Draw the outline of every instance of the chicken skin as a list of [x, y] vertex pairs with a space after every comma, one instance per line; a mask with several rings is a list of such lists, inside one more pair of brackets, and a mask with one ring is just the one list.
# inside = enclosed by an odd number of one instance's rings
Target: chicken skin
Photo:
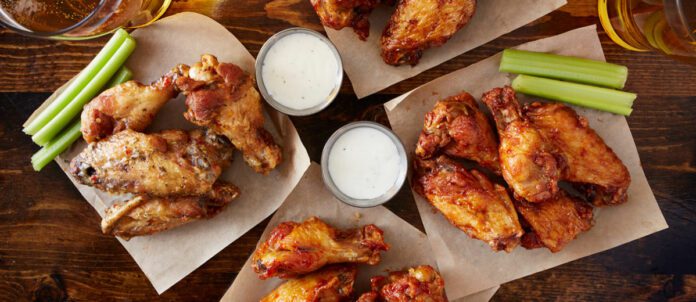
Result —
[[201, 61], [191, 66], [181, 65], [177, 67], [181, 75], [175, 81], [176, 86], [187, 96], [186, 103], [188, 109], [184, 116], [188, 120], [196, 125], [206, 127], [219, 134], [226, 136], [236, 148], [240, 150], [246, 163], [258, 173], [267, 174], [281, 162], [282, 153], [280, 148], [274, 141], [270, 133], [264, 127], [263, 107], [260, 96], [254, 85], [254, 78], [236, 65], [228, 63], [219, 63], [213, 55], [202, 55]]
[[348, 301], [352, 294], [357, 271], [354, 265], [348, 265], [343, 264], [328, 266], [320, 270], [300, 277], [296, 279], [292, 279], [282, 284], [266, 296], [259, 301], [262, 302], [333, 302]]
[[627, 198], [627, 191], [630, 184], [630, 175], [627, 168], [612, 150], [594, 130], [590, 128], [586, 119], [580, 116], [571, 108], [562, 104], [554, 103], [541, 103], [535, 102], [523, 108], [524, 113], [545, 138], [557, 147], [565, 162], [565, 166], [561, 174], [561, 179], [573, 183], [581, 189], [595, 206], [614, 205], [626, 202]]
[[511, 87], [507, 86], [503, 88], [496, 88], [484, 94], [482, 100], [493, 113], [500, 139], [499, 155], [501, 162], [502, 175], [515, 194], [518, 199], [523, 199], [530, 202], [541, 202], [555, 198], [559, 190], [558, 184], [561, 174], [561, 167], [555, 147], [544, 138], [541, 133], [522, 113], [514, 91]]
[[381, 54], [385, 63], [393, 65], [400, 65], [405, 64], [416, 65], [426, 49], [443, 45], [458, 31], [469, 22], [475, 11], [476, 5], [476, 0], [400, 0], [383, 33], [381, 39]]
[[188, 132], [180, 130], [168, 130], [152, 134], [146, 134], [127, 129], [95, 143], [92, 143], [70, 162], [70, 172], [79, 182], [112, 193], [128, 193], [161, 197], [203, 195], [211, 191], [213, 185], [223, 170], [231, 161], [233, 148], [225, 138], [198, 130]]
[[380, 252], [388, 250], [389, 246], [384, 242], [382, 230], [374, 225], [366, 225], [360, 228], [342, 231], [334, 228], [314, 216], [301, 223], [291, 222], [283, 222], [272, 231], [270, 237], [258, 247], [252, 256], [252, 267], [262, 280], [272, 277], [288, 278], [314, 271], [328, 264], [339, 263], [366, 263], [372, 265], [379, 263], [380, 259]]
[[493, 184], [486, 176], [475, 170], [468, 171], [460, 164], [443, 155], [436, 159], [428, 160], [415, 159], [414, 168], [413, 186], [416, 192], [424, 197], [450, 221], [455, 226], [473, 238], [486, 242], [495, 251], [503, 250], [510, 252], [519, 244], [523, 231], [513, 205], [505, 188], [497, 184]]
[[372, 291], [361, 295], [357, 302], [448, 302], [445, 292], [444, 281], [436, 270], [430, 266], [426, 265], [421, 265], [407, 270], [390, 273], [388, 277], [379, 276], [371, 278]]
[[365, 40], [369, 36], [370, 26], [368, 17], [372, 10], [376, 7], [380, 0], [310, 0], [313, 7], [320, 19], [323, 25], [338, 30], [340, 30], [346, 27], [351, 27], [361, 40]]
[[500, 173], [500, 166], [498, 152], [498, 145], [491, 126], [487, 118], [479, 108], [475, 100], [470, 94], [464, 92], [460, 94], [438, 101], [432, 110], [425, 115], [424, 126], [415, 151], [418, 158], [427, 159], [433, 157], [441, 151], [450, 156], [459, 158], [470, 159], [495, 172]]
[[196, 220], [212, 218], [220, 212], [234, 199], [239, 195], [239, 189], [233, 185], [219, 180], [213, 186], [212, 191], [206, 194], [197, 196], [169, 197], [150, 197], [146, 195], [140, 195], [124, 203], [118, 201], [106, 210], [106, 214], [101, 223], [102, 231], [106, 234], [111, 234], [127, 240], [133, 237], [153, 234], [180, 226]]

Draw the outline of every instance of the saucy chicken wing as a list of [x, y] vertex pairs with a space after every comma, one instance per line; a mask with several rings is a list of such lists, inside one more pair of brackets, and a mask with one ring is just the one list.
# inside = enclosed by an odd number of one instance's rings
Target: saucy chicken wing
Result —
[[342, 264], [324, 267], [320, 270], [300, 277], [296, 279], [292, 279], [282, 284], [266, 296], [259, 301], [261, 302], [333, 302], [348, 301], [352, 294], [357, 271], [354, 265], [348, 265]]
[[400, 0], [383, 33], [381, 39], [381, 52], [383, 59], [387, 64], [396, 65], [408, 64], [413, 65], [417, 64], [425, 49], [442, 45], [448, 41], [453, 35], [469, 22], [475, 11], [476, 5], [476, 0]]
[[436, 159], [428, 160], [415, 159], [414, 168], [413, 186], [416, 192], [423, 196], [453, 224], [471, 237], [488, 243], [493, 250], [497, 251], [504, 250], [509, 252], [518, 245], [523, 232], [513, 205], [505, 188], [497, 184], [493, 184], [486, 176], [475, 170], [468, 171], [460, 164], [443, 155]]
[[283, 222], [272, 231], [269, 238], [259, 246], [252, 256], [252, 267], [262, 280], [272, 277], [287, 278], [311, 272], [316, 270], [328, 264], [339, 263], [366, 263], [372, 265], [379, 263], [380, 259], [380, 252], [388, 250], [389, 246], [384, 242], [382, 230], [372, 224], [356, 229], [341, 231], [334, 228], [314, 216], [301, 223], [291, 222]]
[[382, 276], [373, 277], [371, 280], [372, 291], [361, 295], [357, 302], [448, 302], [445, 292], [444, 281], [436, 270], [428, 265], [421, 265], [404, 271], [392, 272], [386, 278]]
[[372, 10], [376, 7], [380, 0], [310, 0], [313, 7], [320, 19], [323, 25], [338, 30], [340, 30], [346, 27], [351, 27], [361, 40], [365, 40], [369, 36], [370, 26], [368, 17]]

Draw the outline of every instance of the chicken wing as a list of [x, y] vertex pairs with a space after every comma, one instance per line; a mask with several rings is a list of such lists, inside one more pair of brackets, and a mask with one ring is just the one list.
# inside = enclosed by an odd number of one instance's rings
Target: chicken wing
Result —
[[376, 7], [380, 0], [311, 0], [311, 3], [320, 19], [323, 25], [338, 30], [340, 30], [346, 27], [351, 27], [361, 40], [365, 40], [369, 36], [370, 26], [368, 17], [372, 10]]
[[196, 220], [212, 218], [220, 212], [234, 199], [239, 195], [239, 189], [233, 185], [219, 180], [213, 186], [212, 191], [207, 194], [196, 196], [170, 197], [150, 197], [146, 195], [140, 195], [124, 203], [120, 202], [115, 203], [106, 210], [106, 214], [101, 223], [103, 233], [118, 236], [126, 240], [136, 236], [149, 235], [177, 227]]
[[383, 32], [381, 39], [381, 52], [383, 59], [387, 64], [396, 65], [409, 64], [413, 65], [417, 64], [425, 49], [442, 45], [448, 41], [453, 35], [469, 22], [475, 11], [476, 5], [476, 0], [401, 0]]
[[234, 149], [225, 138], [198, 130], [188, 132], [180, 130], [169, 130], [153, 134], [146, 134], [127, 129], [95, 143], [92, 143], [70, 162], [70, 172], [80, 183], [113, 193], [132, 193], [138, 195], [144, 194], [161, 197], [203, 195], [208, 193], [224, 168], [230, 163]]
[[443, 155], [434, 160], [427, 160], [415, 159], [414, 168], [413, 186], [416, 192], [423, 196], [453, 224], [471, 237], [488, 243], [493, 250], [497, 251], [504, 250], [509, 252], [518, 245], [523, 232], [513, 205], [505, 188], [499, 185], [491, 183], [486, 176], [475, 170], [468, 171], [460, 164]]
[[419, 158], [426, 159], [433, 157], [441, 150], [446, 154], [455, 157], [473, 160], [495, 172], [500, 173], [500, 166], [498, 152], [498, 145], [491, 126], [487, 118], [479, 108], [475, 100], [469, 93], [464, 93], [438, 101], [432, 110], [425, 115], [424, 127], [418, 141], [415, 153]]
[[277, 226], [266, 241], [258, 247], [252, 256], [252, 267], [262, 280], [275, 276], [286, 278], [315, 271], [327, 264], [338, 263], [366, 263], [372, 265], [379, 263], [381, 251], [385, 251], [390, 247], [383, 241], [383, 231], [376, 226], [371, 224], [358, 229], [339, 231], [314, 216], [301, 223], [284, 222]]
[[373, 277], [371, 280], [372, 291], [364, 294], [358, 299], [358, 302], [374, 302], [378, 301], [391, 302], [448, 302], [445, 292], [444, 281], [436, 270], [428, 265], [422, 265], [416, 267], [410, 268], [406, 271], [391, 272], [386, 278], [381, 276]]
[[580, 116], [571, 108], [562, 104], [554, 103], [548, 103], [544, 104], [536, 102], [522, 108], [525, 114], [539, 131], [558, 148], [565, 162], [560, 178], [579, 186], [595, 206], [622, 204], [627, 201], [627, 191], [630, 184], [630, 175], [627, 168], [612, 150], [594, 130], [590, 128], [586, 119]]
[[558, 153], [554, 146], [545, 140], [539, 131], [521, 112], [520, 107], [515, 95], [515, 91], [511, 87], [507, 86], [503, 88], [496, 88], [484, 94], [482, 99], [492, 112], [496, 123], [500, 139], [499, 153], [503, 177], [510, 186], [518, 199], [523, 199], [530, 202], [540, 202], [553, 199], [559, 190], [558, 183], [561, 173], [561, 163], [557, 160]]
[[348, 301], [352, 293], [357, 271], [354, 265], [343, 265], [336, 265], [328, 266], [318, 271], [300, 277], [296, 279], [292, 279], [282, 284], [266, 296], [259, 301], [262, 302], [333, 302]]
[[254, 85], [254, 79], [239, 67], [229, 63], [219, 63], [213, 55], [202, 55], [201, 61], [190, 67], [181, 64], [178, 69], [181, 74], [175, 81], [176, 86], [187, 96], [186, 103], [188, 110], [184, 115], [187, 120], [199, 126], [208, 127], [216, 133], [226, 136], [236, 148], [242, 152], [244, 159], [256, 172], [266, 174], [275, 168], [281, 161], [282, 156], [280, 147], [275, 143], [270, 133], [264, 127], [263, 107], [260, 96]]

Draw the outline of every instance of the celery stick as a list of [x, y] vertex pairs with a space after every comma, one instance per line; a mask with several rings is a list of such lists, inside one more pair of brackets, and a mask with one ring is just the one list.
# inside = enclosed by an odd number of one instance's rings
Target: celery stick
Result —
[[512, 81], [512, 86], [516, 91], [527, 94], [568, 103], [575, 105], [591, 108], [614, 113], [629, 116], [632, 110], [631, 106], [636, 97], [636, 94], [605, 88], [536, 77], [525, 75], [519, 75]]
[[40, 146], [44, 146], [72, 120], [75, 116], [79, 114], [84, 105], [100, 92], [106, 83], [116, 72], [123, 64], [135, 48], [135, 42], [132, 38], [128, 37], [104, 66], [87, 84], [72, 101], [68, 104], [38, 132], [32, 136], [32, 140]]
[[39, 171], [61, 153], [70, 147], [74, 141], [78, 139], [81, 135], [80, 129], [81, 123], [79, 118], [70, 125], [70, 126], [60, 133], [56, 139], [47, 144], [39, 151], [33, 155], [31, 159], [32, 165], [35, 171]]
[[624, 87], [628, 74], [628, 69], [624, 66], [609, 63], [605, 62], [552, 54], [517, 50], [513, 49], [506, 49], [503, 53], [500, 66], [500, 71], [511, 73], [532, 75], [594, 85], [620, 89]]
[[132, 78], [132, 71], [125, 66], [122, 66], [118, 71], [109, 81], [105, 86], [106, 87], [110, 88], [120, 84], [129, 80]]
[[30, 135], [35, 134], [60, 112], [67, 104], [71, 102], [80, 91], [82, 91], [87, 84], [103, 67], [106, 63], [114, 54], [129, 35], [124, 29], [118, 29], [93, 60], [88, 64], [59, 96], [29, 124], [23, 131]]

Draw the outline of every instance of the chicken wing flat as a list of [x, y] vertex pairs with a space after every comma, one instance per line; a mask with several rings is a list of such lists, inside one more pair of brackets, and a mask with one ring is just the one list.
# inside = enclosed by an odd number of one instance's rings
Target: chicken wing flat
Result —
[[518, 245], [523, 232], [513, 205], [505, 188], [497, 184], [492, 184], [485, 175], [475, 170], [468, 171], [460, 164], [443, 155], [434, 160], [427, 160], [415, 159], [414, 168], [413, 186], [416, 192], [423, 196], [453, 224], [471, 237], [488, 243], [493, 250], [497, 251], [504, 250], [509, 252]]
[[348, 301], [352, 294], [357, 271], [354, 265], [348, 265], [342, 264], [324, 267], [320, 270], [300, 277], [296, 279], [292, 279], [282, 284], [266, 296], [259, 301], [261, 302], [333, 302]]
[[524, 107], [525, 114], [538, 130], [557, 147], [565, 161], [565, 166], [562, 172], [561, 178], [582, 188], [587, 197], [596, 206], [621, 204], [627, 201], [627, 191], [630, 184], [630, 175], [626, 167], [613, 151], [594, 130], [590, 128], [586, 119], [580, 116], [571, 108], [562, 104], [536, 102]]
[[229, 63], [219, 63], [213, 55], [202, 55], [201, 61], [190, 67], [181, 64], [178, 69], [182, 75], [177, 78], [175, 84], [187, 96], [186, 103], [188, 110], [184, 115], [186, 119], [197, 125], [209, 128], [216, 133], [226, 136], [236, 148], [242, 152], [244, 159], [256, 172], [266, 174], [275, 168], [281, 161], [282, 153], [280, 148], [274, 141], [270, 133], [264, 127], [263, 107], [260, 96], [254, 85], [254, 79], [239, 67]]
[[444, 281], [436, 270], [428, 265], [422, 265], [416, 267], [410, 268], [406, 271], [391, 272], [386, 278], [381, 276], [373, 277], [371, 280], [372, 291], [364, 294], [358, 299], [358, 302], [376, 302], [380, 301], [389, 302], [448, 302], [445, 292]]
[[258, 247], [252, 256], [252, 267], [261, 279], [276, 277], [287, 278], [311, 272], [316, 270], [328, 264], [339, 263], [366, 263], [372, 265], [379, 263], [381, 251], [385, 251], [390, 247], [383, 241], [383, 231], [376, 226], [371, 224], [357, 229], [339, 231], [317, 218], [313, 217], [301, 223], [291, 222], [283, 222], [274, 229], [268, 239]]
[[475, 100], [470, 94], [464, 92], [460, 94], [438, 101], [432, 110], [425, 115], [424, 126], [415, 151], [418, 158], [427, 159], [433, 157], [441, 151], [450, 156], [459, 158], [470, 159], [495, 172], [500, 173], [500, 166], [498, 152], [498, 145], [491, 126], [487, 118], [479, 108]]
[[127, 240], [135, 236], [149, 235], [177, 227], [193, 221], [212, 218], [220, 212], [234, 199], [239, 195], [239, 190], [235, 185], [219, 181], [214, 184], [211, 192], [198, 196], [168, 197], [150, 197], [146, 195], [140, 195], [124, 203], [120, 202], [115, 203], [106, 210], [106, 214], [101, 223], [102, 231], [106, 234], [111, 234]]
[[369, 36], [370, 26], [368, 17], [372, 10], [376, 7], [380, 0], [311, 0], [311, 3], [320, 19], [323, 25], [338, 30], [340, 30], [346, 27], [351, 27], [361, 40], [365, 40]]
[[383, 59], [387, 64], [396, 65], [409, 64], [413, 65], [417, 64], [425, 49], [442, 45], [448, 41], [453, 35], [469, 22], [475, 11], [476, 5], [476, 0], [400, 0], [395, 12], [391, 17], [381, 37], [381, 52]]
[[523, 199], [530, 202], [541, 202], [555, 198], [559, 190], [558, 183], [561, 173], [561, 166], [557, 158], [558, 154], [554, 146], [545, 139], [540, 132], [521, 112], [519, 104], [514, 91], [511, 87], [507, 86], [503, 88], [496, 88], [484, 94], [482, 100], [490, 109], [495, 119], [500, 139], [499, 155], [501, 160], [502, 175], [513, 191], [518, 199]]
[[89, 185], [101, 190], [113, 193], [132, 193], [138, 195], [144, 194], [161, 197], [203, 195], [208, 193], [224, 168], [230, 163], [234, 149], [225, 138], [198, 130], [188, 132], [180, 130], [168, 130], [152, 134], [146, 134], [127, 129], [98, 142], [89, 144], [70, 164], [70, 173], [82, 184]]

